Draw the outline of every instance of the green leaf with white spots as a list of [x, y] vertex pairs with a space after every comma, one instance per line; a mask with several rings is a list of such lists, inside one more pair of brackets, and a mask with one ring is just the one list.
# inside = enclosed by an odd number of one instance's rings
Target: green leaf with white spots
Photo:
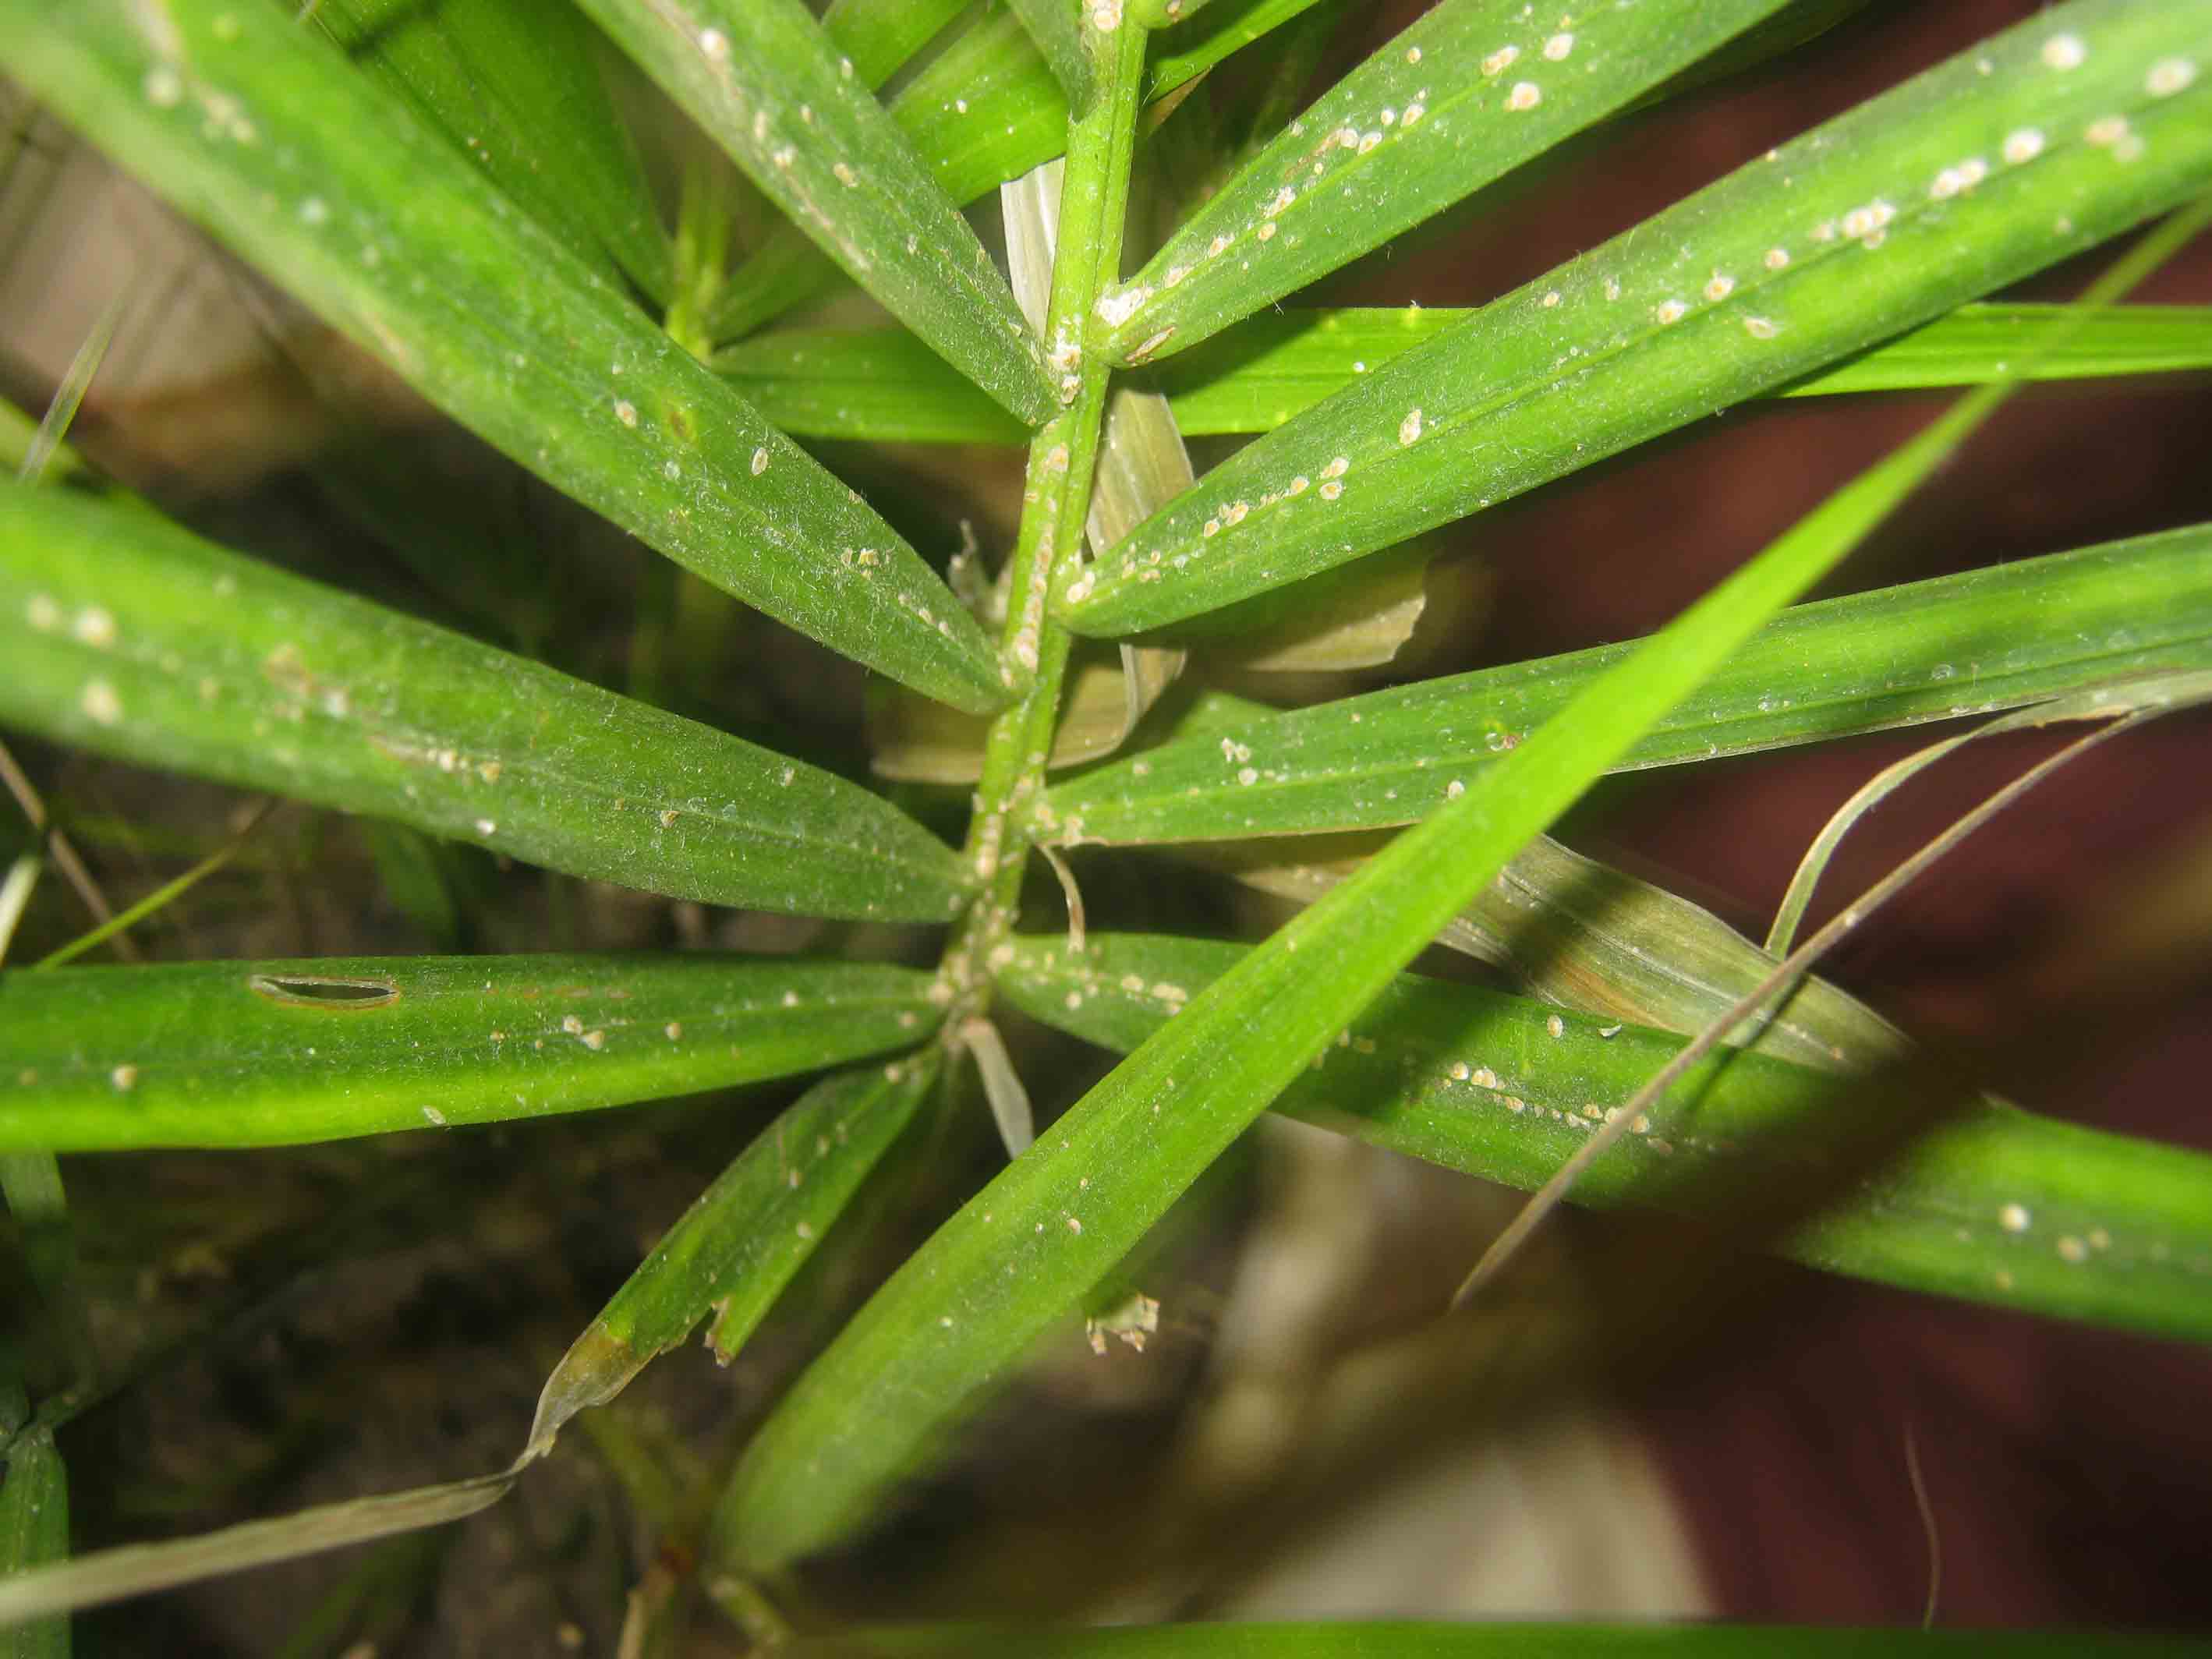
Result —
[[1339, 268], [1618, 111], [1782, 7], [1788, 0], [1656, 0], [1588, 15], [1571, 27], [1516, 0], [1443, 0], [1336, 84], [1184, 222], [1136, 275], [1098, 300], [1097, 349], [1120, 364], [1142, 362], [1184, 349]]
[[[2212, 1158], [1983, 1103], [1922, 1138], [1893, 1165], [1782, 1245], [1791, 1259], [1851, 1277], [2157, 1334], [2212, 1341], [2212, 1303], [2200, 1285], [2212, 1265]], [[1683, 1045], [1680, 1035], [1559, 1011], [1543, 1002], [1404, 974], [1371, 1003], [1275, 1102], [1274, 1109], [1419, 1158], [1526, 1190], [1535, 1188]], [[1821, 1073], [1759, 1054], [1711, 1055], [1684, 1078], [1669, 1107], [1589, 1166], [1572, 1201], [1602, 1207], [1668, 1202], [1671, 1188], [1726, 1192], [1727, 1182], [1683, 1182], [1682, 1176], [1754, 1169], [1764, 1158], [1814, 1158], [1848, 1109], [1848, 1086]], [[1237, 945], [1140, 936], [1106, 936], [1074, 954], [1061, 942], [1024, 940], [998, 981], [1010, 1000], [1036, 1018], [1118, 1053], [1130, 1053], [1249, 952]]]
[[282, 1146], [386, 1132], [538, 1118], [784, 1077], [911, 1046], [940, 1018], [927, 973], [890, 965], [700, 954], [337, 958], [7, 971], [0, 979], [10, 1064], [0, 1081], [0, 1149]]
[[759, 609], [924, 693], [978, 712], [1003, 701], [1004, 684], [988, 641], [896, 532], [544, 231], [405, 107], [281, 9], [227, 0], [167, 0], [160, 8], [103, 0], [55, 8], [27, 0], [0, 0], [0, 48], [11, 73], [161, 194], [379, 358], [434, 404], [551, 484]]
[[2073, 0], [1977, 47], [1777, 150], [1610, 242], [1511, 294], [1243, 449], [1073, 582], [1056, 608], [1077, 632], [1118, 636], [1159, 627], [1395, 543], [1769, 390], [2094, 245], [2212, 184], [2212, 27], [2204, 9]]
[[799, 0], [580, 0], [580, 3], [817, 246], [868, 293], [1018, 419], [1035, 425], [1057, 409], [1036, 341], [988, 254], [896, 124]]
[[599, 71], [592, 32], [571, 7], [514, 0], [318, 0], [312, 17], [345, 52], [400, 94], [459, 151], [582, 258], [625, 275], [656, 302], [665, 303], [673, 282], [670, 248], [630, 134], [617, 115]]
[[613, 1399], [648, 1362], [684, 1341], [702, 1320], [714, 1316], [709, 1340], [719, 1360], [732, 1358], [913, 1116], [938, 1074], [937, 1051], [927, 1049], [902, 1061], [826, 1078], [775, 1119], [685, 1212], [572, 1346], [547, 1380], [529, 1441], [542, 1450], [572, 1415]]
[[[989, 6], [905, 86], [890, 102], [890, 113], [949, 198], [965, 204], [1065, 151], [1069, 113], [1058, 83], [1016, 15]], [[710, 321], [714, 338], [726, 342], [751, 332], [788, 309], [819, 297], [835, 269], [795, 228], [782, 226], [734, 272]], [[1161, 100], [1238, 49], [1315, 3], [1311, 0], [1222, 0], [1190, 26], [1165, 33], [1152, 59], [1145, 86], [1148, 103]]]
[[[2212, 668], [2212, 526], [2201, 526], [1796, 607], [1778, 616], [1626, 751], [1616, 770], [1677, 764], [2012, 708], [2160, 672]], [[1036, 809], [1043, 831], [1086, 842], [1174, 842], [1382, 827], [1412, 823], [1463, 790], [1598, 676], [1638, 648], [1631, 641], [1437, 678], [1281, 714], [1255, 708], [1249, 720], [1160, 746], [1052, 787]]]
[[966, 873], [951, 850], [879, 797], [814, 767], [216, 547], [146, 513], [32, 487], [0, 484], [0, 633], [9, 672], [0, 677], [0, 720], [103, 754], [394, 820], [565, 872], [696, 900], [805, 914], [936, 922], [963, 902]]
[[[2121, 306], [2099, 309], [2054, 349], [2023, 362], [2023, 347], [2070, 307], [1972, 303], [1869, 350], [1761, 395], [1800, 397], [1989, 384], [2017, 368], [2030, 380], [2057, 380], [2212, 369], [2212, 307]], [[1475, 313], [1466, 310], [1410, 308], [1287, 311], [1255, 315], [1191, 352], [1163, 363], [1153, 375], [1186, 432], [1194, 435], [1267, 432], [1415, 349], [1455, 329]], [[739, 380], [749, 395], [774, 398], [784, 389], [764, 378]], [[931, 404], [951, 401], [930, 386], [919, 395]]]

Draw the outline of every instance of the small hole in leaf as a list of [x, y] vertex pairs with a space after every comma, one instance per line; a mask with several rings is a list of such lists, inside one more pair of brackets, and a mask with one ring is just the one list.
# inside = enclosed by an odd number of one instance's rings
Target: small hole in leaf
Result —
[[358, 1011], [386, 1006], [398, 1000], [402, 994], [394, 982], [386, 979], [306, 975], [252, 975], [248, 978], [248, 988], [259, 995], [280, 1004], [340, 1012]]

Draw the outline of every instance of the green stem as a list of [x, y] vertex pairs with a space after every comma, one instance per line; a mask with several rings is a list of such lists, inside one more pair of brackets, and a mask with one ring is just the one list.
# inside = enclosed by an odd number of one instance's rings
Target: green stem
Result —
[[1012, 561], [1001, 657], [1023, 696], [994, 720], [988, 735], [975, 810], [965, 850], [984, 890], [946, 953], [942, 970], [956, 997], [955, 1019], [981, 1012], [989, 1000], [988, 966], [992, 953], [1006, 944], [1014, 921], [1028, 848], [1025, 805], [1042, 789], [1072, 636], [1046, 612], [1055, 573], [1078, 555], [1088, 513], [1109, 377], [1108, 365], [1085, 349], [1088, 322], [1099, 292], [1118, 276], [1142, 78], [1145, 32], [1130, 25], [1102, 31], [1086, 11], [1082, 37], [1093, 64], [1097, 93], [1085, 113], [1070, 124], [1045, 338], [1064, 408], [1036, 431], [1030, 445], [1024, 510]]

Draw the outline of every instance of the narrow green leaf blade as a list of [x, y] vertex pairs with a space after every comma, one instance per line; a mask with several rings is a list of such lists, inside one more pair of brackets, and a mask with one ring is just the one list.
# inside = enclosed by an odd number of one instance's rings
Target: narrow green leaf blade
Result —
[[[1923, 1136], [1893, 1169], [1783, 1244], [1791, 1259], [1851, 1277], [2149, 1334], [2212, 1340], [2212, 1303], [2200, 1285], [2212, 1265], [2212, 1158], [1984, 1103]], [[1385, 990], [1275, 1103], [1276, 1110], [1462, 1172], [1533, 1191], [1683, 1045], [1678, 1035], [1561, 1011], [1535, 1000], [1405, 974]], [[1755, 1167], [1760, 1157], [1815, 1158], [1848, 1103], [1833, 1077], [1760, 1054], [1711, 1055], [1684, 1079], [1667, 1114], [1591, 1164], [1571, 1200], [1600, 1207], [1653, 1204], [1678, 1208], [1686, 1174]], [[1000, 983], [1010, 1000], [1034, 1018], [1121, 1054], [1133, 1050], [1248, 952], [1234, 945], [1142, 936], [1094, 936], [1079, 956], [1058, 941], [1025, 940]]]
[[[2212, 667], [2212, 526], [2201, 526], [1796, 607], [1776, 617], [1626, 751], [1616, 770], [1674, 764], [2013, 708], [2152, 672]], [[1419, 683], [1279, 715], [1262, 710], [1232, 727], [1173, 742], [1055, 786], [1039, 802], [1038, 823], [1066, 839], [1109, 842], [1200, 840], [1389, 826], [1413, 822], [1465, 788], [1594, 679], [1638, 648], [1634, 641]]]
[[799, 0], [696, 0], [680, 15], [650, 0], [581, 0], [585, 8], [824, 252], [890, 312], [1017, 417], [1034, 426], [1057, 409], [1037, 343], [985, 251], [911, 143]]
[[111, 756], [392, 819], [559, 870], [684, 897], [798, 913], [937, 922], [958, 908], [969, 875], [951, 849], [877, 795], [811, 766], [213, 546], [147, 514], [30, 486], [0, 485], [0, 631], [9, 672], [0, 677], [0, 720]]
[[[69, 1498], [66, 1471], [50, 1429], [34, 1424], [14, 1437], [0, 1462], [0, 1580], [66, 1559], [69, 1553]], [[68, 1616], [56, 1614], [19, 1624], [0, 1623], [0, 1659], [68, 1659], [72, 1649]]]
[[170, 0], [158, 9], [106, 0], [56, 9], [26, 0], [0, 0], [0, 47], [13, 74], [233, 250], [283, 278], [290, 290], [444, 410], [541, 477], [761, 610], [922, 692], [980, 713], [1004, 701], [1005, 684], [988, 642], [934, 575], [885, 523], [503, 197], [489, 180], [331, 49], [277, 9], [218, 0]]
[[635, 143], [616, 112], [593, 59], [589, 28], [570, 7], [505, 0], [446, 0], [428, 8], [414, 0], [319, 0], [313, 18], [347, 53], [407, 98], [457, 149], [582, 258], [619, 270], [655, 301], [665, 304], [673, 283], [670, 249]]
[[545, 1384], [530, 1438], [532, 1449], [544, 1449], [572, 1415], [611, 1400], [651, 1360], [682, 1342], [711, 1313], [715, 1318], [709, 1339], [720, 1360], [732, 1357], [843, 1211], [866, 1176], [908, 1124], [937, 1076], [937, 1051], [928, 1049], [899, 1062], [825, 1079], [777, 1117], [685, 1212], [564, 1356]]
[[0, 1149], [88, 1150], [287, 1146], [396, 1130], [454, 1127], [592, 1109], [799, 1073], [913, 1045], [939, 1018], [925, 972], [884, 964], [724, 957], [547, 956], [339, 958], [8, 971], [0, 976], [0, 1006], [9, 1035], [9, 1066], [0, 1080]]
[[2199, 9], [2071, 0], [1850, 112], [1512, 295], [1245, 448], [1073, 582], [1058, 609], [1077, 632], [1121, 635], [1164, 625], [1393, 544], [1765, 391], [2104, 240], [2212, 180], [2212, 77], [2185, 71], [2212, 56], [2212, 16]]
[[1134, 276], [1099, 299], [1097, 350], [1118, 363], [1138, 362], [1186, 348], [1340, 267], [1629, 104], [1780, 8], [1786, 0], [1659, 0], [1589, 16], [1575, 27], [1513, 0], [1443, 0], [1342, 79], [1196, 211]]
[[[2047, 305], [1972, 303], [1854, 357], [1762, 394], [1797, 397], [1986, 385], [2018, 368], [2029, 380], [2058, 380], [2212, 368], [2212, 307], [2143, 305], [2104, 307], [2081, 322], [2059, 347], [2023, 362], [2023, 343], [2068, 307]], [[1256, 315], [1197, 349], [1162, 365], [1154, 376], [1186, 431], [1194, 434], [1258, 433], [1273, 429], [1407, 353], [1456, 328], [1476, 313], [1463, 310], [1411, 307], [1292, 311]], [[933, 386], [917, 386], [921, 396], [941, 398]]]

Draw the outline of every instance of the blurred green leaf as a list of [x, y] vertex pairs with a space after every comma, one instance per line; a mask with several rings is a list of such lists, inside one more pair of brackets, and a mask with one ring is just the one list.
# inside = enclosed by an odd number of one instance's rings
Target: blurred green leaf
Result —
[[1298, 1624], [1234, 1623], [1130, 1625], [1089, 1629], [951, 1625], [844, 1632], [834, 1638], [802, 1640], [785, 1650], [792, 1659], [1858, 1659], [1873, 1653], [1990, 1656], [1990, 1659], [2147, 1659], [2196, 1651], [2196, 1638], [2084, 1632], [1906, 1631], [1899, 1629], [1757, 1626], [1692, 1621], [1675, 1624], [1536, 1624], [1484, 1620], [1462, 1623], [1355, 1620]]
[[1037, 343], [989, 258], [907, 137], [799, 0], [696, 0], [680, 15], [651, 0], [580, 0], [583, 6], [838, 266], [1012, 415], [1035, 425], [1056, 409]]
[[319, 0], [311, 15], [343, 50], [403, 96], [461, 153], [575, 252], [611, 273], [618, 269], [658, 304], [670, 297], [672, 275], [668, 242], [630, 134], [618, 118], [601, 80], [588, 27], [572, 7], [526, 0]]
[[516, 1471], [508, 1471], [395, 1492], [333, 1503], [162, 1542], [107, 1548], [12, 1577], [0, 1577], [0, 1634], [15, 1623], [72, 1608], [93, 1606], [461, 1519], [496, 1502], [514, 1484]]
[[1577, 29], [1513, 0], [1443, 0], [1336, 83], [1177, 229], [1136, 275], [1098, 300], [1097, 349], [1116, 362], [1136, 362], [1182, 349], [1342, 266], [1628, 104], [1785, 4], [1787, 0], [1653, 0], [1583, 21]]
[[150, 516], [52, 489], [0, 486], [0, 629], [9, 670], [0, 680], [0, 720], [110, 756], [386, 817], [566, 872], [703, 901], [810, 914], [942, 921], [963, 902], [966, 873], [951, 850], [878, 797], [817, 769], [220, 549]]
[[1121, 637], [1201, 612], [1397, 542], [1776, 386], [2084, 249], [2202, 190], [2212, 177], [2212, 80], [2160, 70], [2212, 55], [2212, 14], [2113, 0], [2071, 0], [1856, 108], [1522, 289], [1249, 446], [1077, 578], [1056, 609], [1077, 632]]
[[1003, 700], [1004, 683], [990, 646], [934, 576], [885, 523], [510, 203], [488, 179], [322, 40], [273, 9], [222, 0], [169, 0], [157, 9], [109, 0], [54, 8], [29, 0], [0, 0], [0, 46], [12, 71], [160, 193], [385, 362], [428, 398], [524, 466], [748, 603], [923, 692], [980, 712]]
[[0, 974], [0, 1004], [9, 1033], [9, 1070], [0, 1079], [0, 1148], [67, 1151], [155, 1146], [214, 1147], [296, 1145], [370, 1133], [540, 1117], [727, 1086], [817, 1069], [914, 1044], [939, 1018], [927, 973], [889, 965], [714, 956], [553, 956], [335, 958], [61, 969]]
[[710, 1346], [724, 1364], [735, 1354], [910, 1119], [937, 1077], [937, 1051], [927, 1049], [899, 1062], [826, 1078], [775, 1119], [684, 1213], [564, 1356], [546, 1382], [530, 1437], [532, 1448], [545, 1448], [570, 1416], [612, 1399], [650, 1360], [678, 1345], [711, 1313]]
[[[12, 1437], [0, 1467], [0, 1579], [68, 1558], [70, 1538], [67, 1474], [50, 1429], [36, 1424]], [[18, 1624], [0, 1620], [0, 1659], [68, 1659], [71, 1650], [70, 1623], [64, 1613]]]
[[[1616, 763], [1618, 770], [1680, 763], [2010, 708], [2162, 670], [2212, 667], [2212, 526], [2192, 527], [1800, 606], [1784, 613], [1746, 642], [1698, 691], [1657, 721]], [[1631, 641], [1433, 679], [1279, 715], [1257, 709], [1249, 722], [1158, 747], [1055, 786], [1041, 799], [1040, 823], [1072, 839], [1108, 842], [1219, 839], [1413, 823], [1463, 788], [1638, 644]]]

